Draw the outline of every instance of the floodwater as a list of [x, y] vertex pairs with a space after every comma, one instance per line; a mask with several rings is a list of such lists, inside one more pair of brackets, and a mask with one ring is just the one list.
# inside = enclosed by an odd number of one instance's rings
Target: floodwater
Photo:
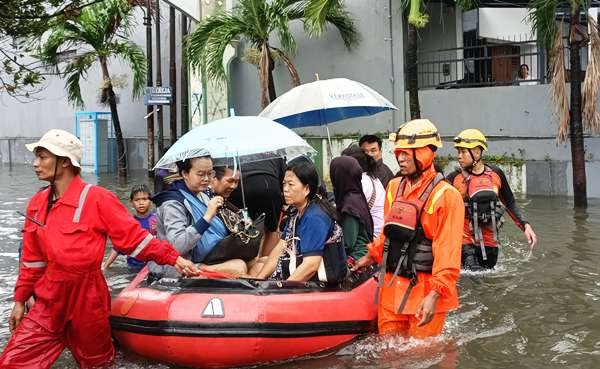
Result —
[[[269, 368], [358, 368], [373, 369], [394, 368], [485, 369], [503, 368], [600, 368], [600, 213], [600, 199], [591, 199], [587, 211], [573, 211], [571, 199], [562, 197], [528, 197], [518, 199], [539, 237], [539, 244], [533, 255], [529, 256], [529, 248], [521, 232], [508, 219], [501, 234], [502, 249], [497, 269], [491, 272], [462, 274], [459, 284], [460, 308], [449, 315], [443, 336], [432, 340], [406, 340], [399, 338], [365, 337], [331, 353], [275, 365]], [[45, 183], [38, 182], [31, 170], [24, 167], [9, 169], [4, 166], [0, 180], [0, 347], [4, 346], [9, 336], [7, 320], [12, 304], [12, 293], [18, 270], [18, 249], [23, 219], [15, 212], [24, 210], [29, 197]], [[85, 176], [85, 180], [108, 187], [126, 201], [130, 185], [149, 181], [143, 173], [136, 173], [120, 184], [112, 177]], [[129, 274], [121, 256], [105, 275], [113, 295], [119, 292], [134, 275]], [[149, 362], [132, 354], [118, 351], [115, 368], [146, 368], [159, 369], [176, 368], [165, 364]], [[65, 352], [53, 368], [77, 368], [71, 356]]]

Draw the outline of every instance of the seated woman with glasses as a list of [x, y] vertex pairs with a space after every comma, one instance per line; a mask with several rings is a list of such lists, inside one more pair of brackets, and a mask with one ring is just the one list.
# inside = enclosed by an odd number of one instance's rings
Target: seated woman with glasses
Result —
[[[216, 216], [218, 209], [224, 204], [223, 196], [216, 196], [209, 198], [204, 192], [211, 183], [215, 175], [211, 158], [206, 152], [206, 155], [187, 159], [176, 163], [180, 178], [172, 183], [169, 188], [153, 197], [154, 202], [157, 208], [157, 238], [171, 242], [182, 257], [199, 262], [211, 251], [210, 246], [214, 247], [215, 243], [202, 242], [204, 238], [212, 237], [222, 221]], [[239, 275], [247, 273], [245, 261], [238, 259], [203, 267], [209, 270]], [[157, 279], [163, 277], [177, 277], [175, 269], [148, 263], [152, 279]]]
[[340, 283], [346, 278], [348, 271], [341, 227], [337, 223], [337, 214], [335, 208], [327, 201], [319, 187], [319, 177], [313, 163], [304, 161], [289, 164], [284, 176], [283, 187], [284, 202], [289, 205], [287, 218], [281, 239], [268, 257], [263, 258], [253, 266], [250, 272], [251, 276], [260, 279], [272, 278], [278, 280], [301, 281], [318, 281], [332, 283]]

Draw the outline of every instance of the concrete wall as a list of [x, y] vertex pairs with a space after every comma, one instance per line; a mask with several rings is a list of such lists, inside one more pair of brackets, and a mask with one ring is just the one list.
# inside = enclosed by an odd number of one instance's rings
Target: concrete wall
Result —
[[[529, 194], [558, 195], [572, 195], [572, 173], [570, 144], [558, 145], [555, 140], [557, 121], [553, 115], [551, 98], [549, 85], [536, 85], [464, 89], [456, 90], [428, 90], [420, 92], [422, 116], [433, 120], [448, 143], [439, 153], [443, 155], [455, 153], [450, 140], [460, 131], [467, 128], [480, 128], [490, 141], [488, 154], [497, 155], [514, 155], [527, 161], [526, 188]], [[585, 145], [587, 164], [588, 196], [600, 198], [600, 137], [596, 135], [586, 137]]]
[[[56, 77], [47, 77], [45, 89], [30, 102], [24, 104], [4, 95], [0, 95], [0, 162], [7, 163], [9, 158], [7, 137], [13, 139], [13, 143], [29, 142], [40, 137], [43, 133], [52, 128], [59, 128], [74, 132], [74, 112], [79, 111], [110, 111], [108, 106], [104, 106], [99, 103], [99, 93], [102, 80], [100, 67], [96, 64], [87, 74], [87, 78], [80, 85], [86, 107], [76, 109], [68, 103], [64, 80]], [[146, 138], [146, 108], [143, 103], [143, 98], [135, 100], [131, 97], [132, 79], [129, 67], [116, 58], [109, 61], [109, 70], [113, 78], [125, 82], [124, 87], [115, 89], [119, 100], [118, 106], [120, 119], [124, 136], [130, 138]], [[169, 7], [163, 4], [161, 11], [162, 76], [163, 86], [169, 86]], [[135, 10], [138, 25], [131, 39], [145, 50], [145, 28], [143, 24], [143, 11]], [[180, 13], [177, 11], [176, 22], [177, 72], [178, 86], [177, 97], [181, 96], [180, 70], [181, 38]], [[169, 137], [169, 107], [164, 105], [164, 120], [163, 129], [165, 137]], [[146, 158], [142, 161], [133, 160], [130, 164], [130, 168], [144, 168]], [[11, 145], [15, 149], [13, 160], [20, 160], [23, 156], [18, 145]], [[153, 45], [155, 46], [155, 36], [153, 36]], [[178, 113], [178, 127], [180, 126]], [[154, 132], [158, 132], [156, 125]], [[156, 65], [153, 72], [156, 73]]]
[[[445, 50], [462, 47], [462, 18], [460, 9], [441, 3], [428, 3], [429, 22], [425, 28], [419, 30], [419, 52], [418, 56], [419, 60], [419, 86], [435, 86], [445, 82], [455, 81], [463, 77], [463, 64], [455, 61], [462, 58], [462, 51], [458, 50]], [[449, 69], [449, 73], [443, 74], [443, 64], [448, 64]]]
[[[315, 72], [321, 79], [344, 77], [359, 81], [373, 88], [402, 109], [404, 84], [403, 71], [403, 53], [402, 45], [403, 35], [400, 2], [395, 0], [346, 0], [345, 5], [354, 18], [362, 39], [360, 44], [352, 53], [346, 50], [338, 32], [331, 27], [321, 39], [309, 39], [305, 34], [300, 23], [296, 23], [292, 27], [298, 46], [298, 53], [293, 59], [302, 81], [307, 82], [315, 80]], [[259, 81], [256, 67], [236, 58], [231, 63], [231, 80], [232, 102], [237, 115], [255, 115], [261, 111], [260, 100]], [[399, 125], [393, 122], [394, 113], [388, 112], [371, 117], [354, 119], [332, 124], [330, 128], [333, 135], [340, 133], [357, 132], [388, 131]], [[274, 78], [278, 94], [282, 94], [292, 88], [290, 77], [284, 65], [278, 62], [275, 69]], [[299, 130], [299, 132], [312, 135], [321, 135], [325, 131], [320, 127]], [[405, 113], [401, 111], [397, 113], [397, 119], [401, 120]], [[393, 46], [393, 73], [390, 47]], [[388, 17], [390, 2], [392, 5], [391, 18]], [[270, 42], [278, 43], [275, 35]], [[390, 21], [393, 29], [390, 35]], [[243, 50], [237, 54], [243, 55]]]

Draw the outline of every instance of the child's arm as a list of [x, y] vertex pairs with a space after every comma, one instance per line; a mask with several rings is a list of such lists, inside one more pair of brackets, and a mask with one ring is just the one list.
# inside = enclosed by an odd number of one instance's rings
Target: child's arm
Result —
[[119, 254], [113, 249], [109, 255], [106, 260], [103, 264], [101, 269], [104, 271], [110, 267], [110, 266], [118, 256]]

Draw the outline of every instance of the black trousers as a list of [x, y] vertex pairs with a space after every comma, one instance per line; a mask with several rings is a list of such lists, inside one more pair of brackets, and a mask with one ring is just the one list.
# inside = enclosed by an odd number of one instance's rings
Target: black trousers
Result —
[[478, 270], [493, 269], [497, 262], [498, 254], [498, 247], [493, 247], [485, 246], [487, 260], [483, 260], [483, 257], [480, 245], [467, 244], [462, 246], [462, 269], [469, 270], [477, 271]]

